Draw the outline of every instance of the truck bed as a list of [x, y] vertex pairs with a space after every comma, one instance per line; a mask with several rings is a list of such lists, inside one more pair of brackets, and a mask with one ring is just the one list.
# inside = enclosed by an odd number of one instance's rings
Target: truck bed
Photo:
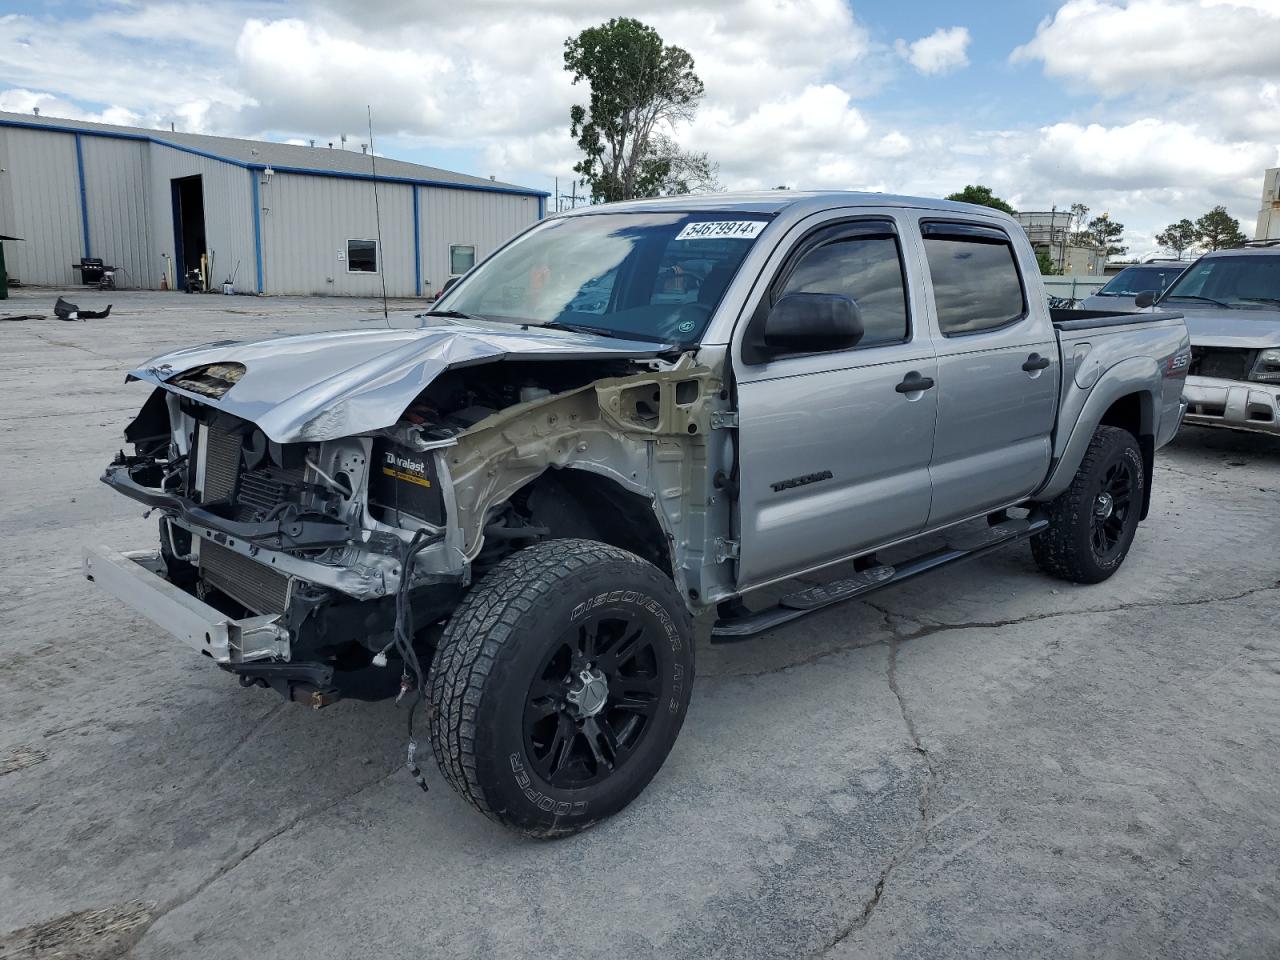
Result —
[[1130, 312], [1050, 308], [1051, 320], [1055, 327], [1061, 330], [1083, 330], [1101, 327], [1127, 325], [1173, 319], [1182, 315], [1168, 312]]

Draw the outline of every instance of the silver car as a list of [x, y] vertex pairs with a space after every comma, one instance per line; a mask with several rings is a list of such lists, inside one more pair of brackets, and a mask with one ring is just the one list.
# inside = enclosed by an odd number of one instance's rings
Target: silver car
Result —
[[1158, 302], [1157, 308], [1183, 312], [1192, 343], [1192, 357], [1185, 390], [1189, 423], [1280, 435], [1280, 244], [1254, 246], [1208, 253], [1190, 266]]
[[1186, 263], [1178, 261], [1139, 264], [1127, 267], [1113, 277], [1099, 290], [1082, 301], [1080, 309], [1137, 312], [1140, 308], [1135, 305], [1136, 296], [1144, 292], [1152, 292], [1158, 297], [1177, 279], [1186, 268]]

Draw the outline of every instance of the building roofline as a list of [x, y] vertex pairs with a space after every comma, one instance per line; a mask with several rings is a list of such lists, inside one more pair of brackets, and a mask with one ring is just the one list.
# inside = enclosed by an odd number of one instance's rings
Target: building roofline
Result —
[[273, 172], [351, 180], [422, 186], [542, 198], [551, 196], [548, 192], [506, 185], [457, 182], [428, 178], [365, 174], [353, 172], [245, 161], [163, 139], [163, 135], [105, 130], [94, 128], [0, 118], [0, 127], [29, 129], [69, 134], [79, 137], [95, 137], [148, 143], [249, 170], [263, 171], [269, 167]]

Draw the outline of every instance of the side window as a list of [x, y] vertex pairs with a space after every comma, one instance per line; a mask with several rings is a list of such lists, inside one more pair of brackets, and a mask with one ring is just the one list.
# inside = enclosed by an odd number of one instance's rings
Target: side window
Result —
[[373, 240], [347, 240], [347, 273], [378, 273], [377, 250], [377, 243]]
[[834, 240], [818, 246], [806, 253], [787, 278], [777, 297], [792, 293], [821, 293], [847, 296], [857, 303], [862, 317], [865, 333], [858, 348], [881, 344], [902, 342], [910, 337], [903, 268], [897, 240], [889, 236], [853, 236]]
[[959, 227], [954, 234], [947, 233], [947, 225], [925, 224], [924, 241], [940, 328], [944, 336], [964, 335], [999, 328], [1019, 319], [1025, 314], [1026, 308], [1021, 280], [1011, 243], [998, 231], [980, 227]]
[[450, 275], [458, 275], [465, 274], [475, 265], [476, 257], [476, 248], [472, 245], [460, 245], [456, 244], [450, 246]]

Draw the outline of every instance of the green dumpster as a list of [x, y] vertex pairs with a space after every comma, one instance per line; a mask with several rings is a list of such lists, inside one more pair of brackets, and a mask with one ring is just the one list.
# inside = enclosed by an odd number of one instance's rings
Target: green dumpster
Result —
[[4, 300], [8, 298], [8, 281], [4, 255], [4, 241], [18, 241], [22, 239], [10, 236], [0, 235], [0, 300]]

